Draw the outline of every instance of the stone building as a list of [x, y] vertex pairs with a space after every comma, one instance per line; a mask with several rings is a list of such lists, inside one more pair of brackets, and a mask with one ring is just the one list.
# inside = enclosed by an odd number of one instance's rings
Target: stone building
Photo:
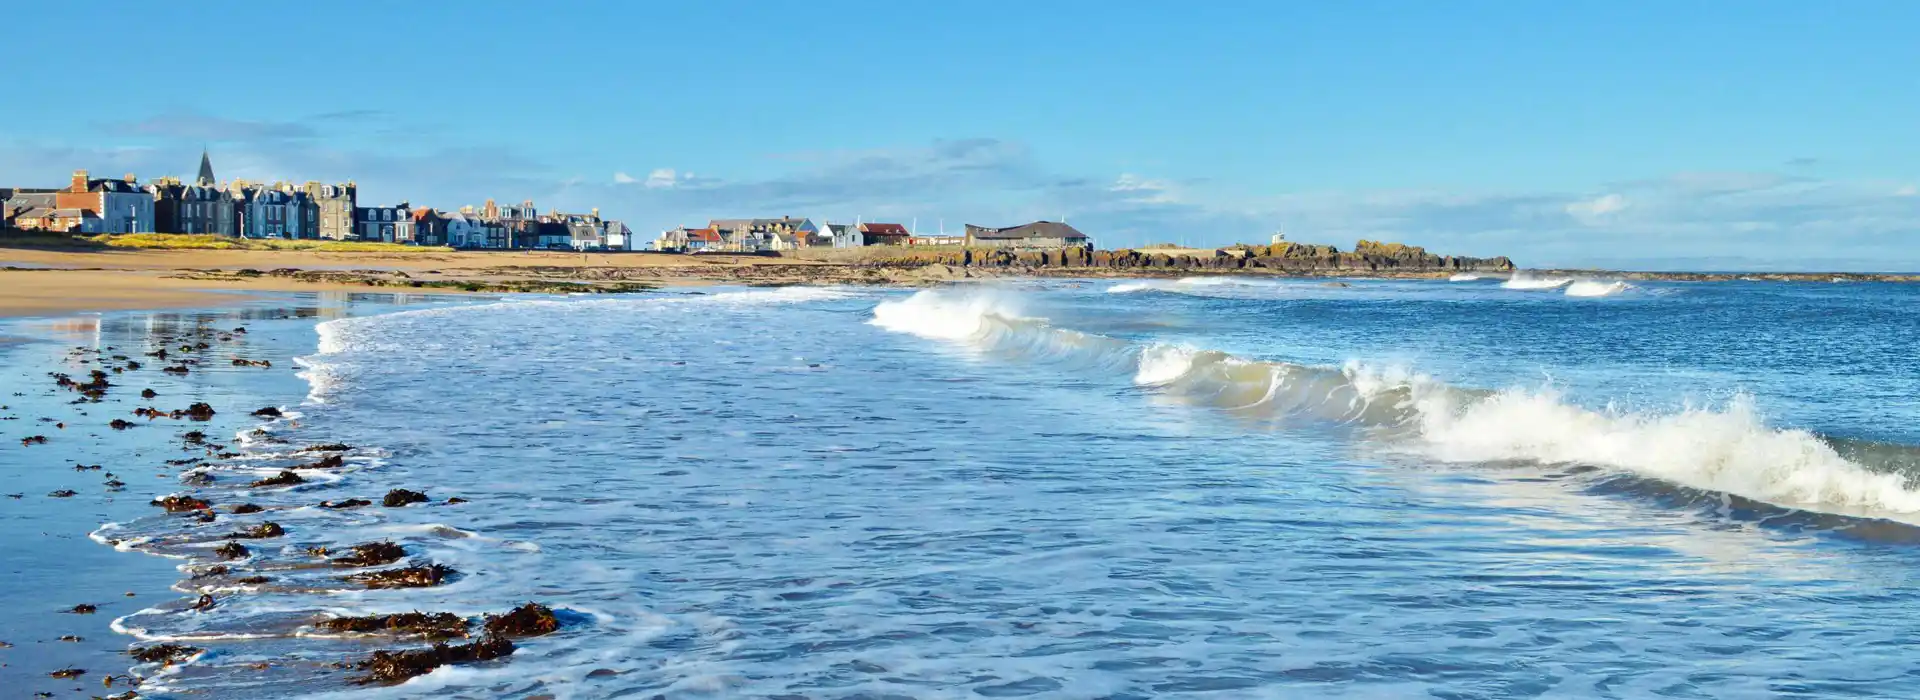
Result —
[[335, 240], [347, 240], [356, 236], [357, 186], [351, 181], [344, 184], [325, 184], [309, 180], [301, 189], [314, 206], [317, 214], [313, 231], [316, 238]]

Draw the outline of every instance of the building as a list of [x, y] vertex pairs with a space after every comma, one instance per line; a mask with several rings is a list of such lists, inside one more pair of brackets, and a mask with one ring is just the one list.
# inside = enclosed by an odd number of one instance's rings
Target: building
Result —
[[1087, 236], [1065, 223], [1041, 221], [1019, 226], [1000, 228], [994, 228], [966, 225], [965, 244], [969, 246], [1026, 249], [1056, 249], [1073, 247], [1090, 248], [1090, 242]]
[[194, 184], [195, 186], [212, 188], [217, 187], [218, 183], [215, 177], [213, 167], [211, 166], [209, 154], [204, 148], [202, 158]]
[[864, 223], [858, 225], [857, 229], [860, 234], [862, 246], [886, 245], [906, 245], [911, 234], [906, 227], [900, 224], [890, 223]]
[[223, 195], [217, 187], [195, 184], [185, 184], [175, 178], [162, 178], [147, 187], [154, 198], [155, 230], [161, 233], [231, 235], [223, 232], [220, 223], [219, 209], [223, 206]]
[[1285, 234], [1282, 232], [1277, 232], [1271, 235], [1270, 243], [1273, 245], [1279, 245], [1287, 243]]
[[466, 249], [476, 249], [487, 248], [487, 238], [478, 215], [473, 213], [471, 207], [466, 207], [461, 211], [448, 215], [445, 219], [446, 244], [455, 248]]
[[414, 241], [421, 246], [447, 246], [449, 219], [442, 213], [430, 207], [422, 207], [414, 210], [413, 217]]
[[399, 205], [372, 207], [355, 207], [355, 237], [360, 240], [393, 243], [409, 243], [414, 241], [414, 228], [411, 214], [412, 210], [408, 203], [403, 202]]
[[551, 250], [565, 250], [573, 248], [573, 231], [564, 221], [541, 221], [534, 224], [533, 231], [532, 245], [523, 247]]
[[130, 173], [120, 180], [90, 178], [87, 170], [74, 171], [70, 186], [55, 193], [54, 209], [92, 212], [92, 217], [78, 216], [83, 225], [79, 232], [90, 233], [150, 233], [154, 231], [155, 220], [153, 195], [140, 186], [136, 177]]
[[605, 248], [609, 250], [626, 251], [637, 250], [636, 241], [631, 230], [623, 222], [609, 220], [604, 223], [605, 235]]
[[864, 245], [864, 239], [856, 225], [848, 224], [834, 224], [828, 223], [826, 227], [826, 234], [829, 238], [831, 247], [838, 248], [847, 248], [860, 247]]
[[356, 237], [357, 187], [352, 181], [342, 184], [325, 184], [309, 180], [301, 189], [314, 206], [317, 214], [314, 231], [315, 237], [332, 240], [347, 240]]
[[259, 187], [252, 190], [247, 197], [245, 238], [283, 239], [298, 238], [303, 220], [302, 204], [288, 188]]
[[967, 241], [966, 235], [954, 234], [938, 234], [934, 235], [923, 235], [909, 236], [908, 245], [913, 246], [952, 246], [965, 245]]

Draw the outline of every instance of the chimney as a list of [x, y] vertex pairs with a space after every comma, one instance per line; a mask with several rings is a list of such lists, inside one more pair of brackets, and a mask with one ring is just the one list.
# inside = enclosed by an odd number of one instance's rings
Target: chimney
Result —
[[70, 191], [77, 192], [86, 192], [89, 178], [89, 173], [85, 170], [77, 170], [73, 173]]

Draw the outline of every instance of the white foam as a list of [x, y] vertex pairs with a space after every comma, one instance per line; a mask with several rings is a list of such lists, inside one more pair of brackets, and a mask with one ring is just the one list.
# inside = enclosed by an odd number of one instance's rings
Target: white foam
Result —
[[1475, 281], [1481, 279], [1479, 275], [1467, 273], [1461, 273], [1450, 276], [1448, 281], [1455, 282]]
[[1588, 280], [1581, 280], [1568, 285], [1564, 293], [1568, 297], [1602, 297], [1617, 294], [1633, 287], [1622, 281], [1605, 282]]
[[1471, 462], [1519, 460], [1543, 463], [1574, 463], [1618, 468], [1696, 488], [1718, 491], [1788, 506], [1862, 508], [1905, 514], [1920, 513], [1920, 494], [1907, 489], [1903, 476], [1877, 473], [1846, 460], [1816, 436], [1806, 431], [1768, 427], [1745, 397], [1718, 409], [1688, 406], [1668, 413], [1595, 410], [1568, 403], [1554, 392], [1515, 389], [1456, 405], [1444, 392], [1428, 392], [1420, 403], [1419, 435], [1426, 454], [1443, 460]]
[[1144, 349], [1141, 353], [1134, 382], [1139, 385], [1157, 385], [1166, 384], [1177, 380], [1191, 372], [1198, 352], [1192, 348], [1157, 344]]
[[1504, 288], [1518, 290], [1542, 290], [1558, 288], [1572, 282], [1572, 278], [1535, 278], [1523, 275], [1516, 275], [1500, 285]]
[[874, 308], [872, 324], [890, 331], [906, 333], [930, 339], [949, 340], [971, 340], [981, 338], [989, 329], [989, 323], [994, 319], [1021, 319], [1016, 298], [993, 290], [975, 290], [965, 293], [936, 289], [917, 292], [908, 298], [884, 301]]

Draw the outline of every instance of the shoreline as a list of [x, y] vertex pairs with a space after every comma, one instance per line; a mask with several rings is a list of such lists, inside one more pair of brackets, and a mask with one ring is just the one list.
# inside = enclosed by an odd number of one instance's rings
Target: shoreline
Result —
[[643, 292], [660, 288], [724, 284], [754, 286], [830, 284], [922, 287], [953, 282], [1027, 278], [1136, 279], [1231, 276], [1289, 279], [1444, 279], [1460, 273], [1492, 278], [1516, 275], [1606, 280], [1694, 282], [1865, 282], [1920, 283], [1920, 273], [1794, 272], [1664, 272], [1554, 269], [1503, 271], [1432, 269], [1324, 269], [1054, 266], [1038, 265], [980, 266], [914, 261], [833, 262], [786, 257], [538, 252], [472, 253], [329, 253], [298, 251], [141, 250], [82, 252], [0, 248], [0, 318], [148, 309], [208, 308], [227, 305], [236, 293], [258, 295], [323, 292], [427, 293], [452, 295], [521, 293], [590, 294]]
[[[171, 693], [171, 675], [183, 669], [199, 678], [233, 665], [220, 659], [202, 670], [201, 648], [246, 648], [249, 635], [199, 628], [202, 612], [240, 608], [246, 600], [315, 590], [368, 591], [369, 606], [316, 606], [296, 624], [319, 631], [313, 649], [339, 659], [330, 663], [279, 658], [272, 664], [342, 692], [361, 680], [390, 686], [446, 662], [417, 656], [427, 643], [415, 629], [383, 625], [380, 589], [435, 587], [473, 572], [440, 567], [418, 541], [315, 548], [298, 545], [334, 540], [339, 523], [302, 514], [343, 487], [373, 500], [367, 511], [451, 507], [450, 517], [465, 511], [451, 484], [402, 483], [383, 468], [384, 448], [373, 444], [340, 445], [330, 432], [302, 426], [301, 411], [312, 387], [298, 358], [311, 354], [317, 322], [434, 306], [454, 299], [376, 292], [368, 297], [275, 299], [271, 295], [214, 294], [219, 303], [182, 308], [0, 318], [0, 355], [14, 372], [5, 376], [8, 398], [0, 400], [5, 461], [44, 468], [7, 470], [0, 516], [15, 526], [0, 548], [13, 573], [0, 588], [0, 600], [12, 613], [0, 645], [0, 675], [23, 693], [87, 693], [119, 698]], [[558, 628], [549, 608], [531, 604], [522, 608], [436, 614], [431, 623], [459, 649], [492, 658], [511, 654], [514, 643]], [[424, 487], [440, 501], [393, 501], [397, 489]], [[380, 649], [393, 650], [403, 664], [367, 664]]]

